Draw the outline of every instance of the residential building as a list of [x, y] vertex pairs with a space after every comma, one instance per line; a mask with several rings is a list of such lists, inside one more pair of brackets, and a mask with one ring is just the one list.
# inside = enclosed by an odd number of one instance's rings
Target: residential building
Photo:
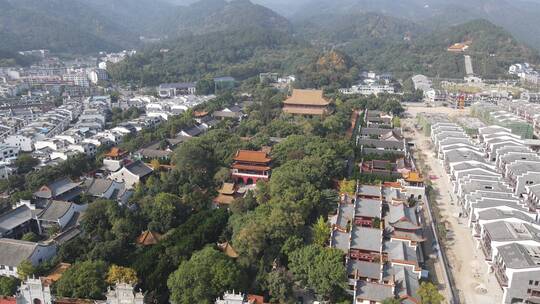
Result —
[[196, 95], [196, 83], [167, 83], [165, 84], [161, 84], [158, 88], [158, 94], [160, 98], [172, 98], [183, 95]]
[[0, 144], [0, 162], [10, 161], [8, 160], [13, 159], [14, 159], [18, 157], [20, 151], [19, 147], [7, 145], [5, 144]]
[[124, 183], [127, 189], [132, 189], [140, 182], [152, 174], [153, 170], [151, 167], [145, 164], [141, 161], [136, 161], [125, 165], [125, 166], [116, 172], [112, 173], [108, 178], [117, 182]]
[[0, 275], [5, 276], [18, 277], [17, 269], [22, 262], [27, 260], [35, 266], [49, 260], [56, 255], [57, 246], [53, 243], [38, 243], [12, 239], [0, 238], [0, 263]]
[[70, 201], [74, 200], [79, 197], [82, 192], [81, 182], [74, 182], [68, 178], [64, 177], [56, 180], [48, 184], [42, 186], [38, 191], [34, 192], [34, 197], [40, 200], [53, 200]]

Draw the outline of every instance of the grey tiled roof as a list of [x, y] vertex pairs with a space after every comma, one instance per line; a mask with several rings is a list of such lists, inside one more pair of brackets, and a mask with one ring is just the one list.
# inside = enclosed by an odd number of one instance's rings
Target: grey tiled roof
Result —
[[53, 196], [58, 196], [63, 194], [79, 186], [81, 184], [72, 182], [69, 178], [65, 177], [57, 180], [47, 186], [51, 189]]
[[357, 289], [357, 298], [365, 300], [380, 302], [388, 298], [394, 297], [393, 291], [393, 287], [390, 285], [386, 285], [375, 283], [368, 282], [359, 280], [356, 287]]
[[0, 216], [0, 234], [11, 230], [29, 221], [33, 218], [33, 214], [31, 209], [25, 205], [22, 205], [1, 215]]
[[340, 249], [346, 253], [350, 252], [349, 251], [349, 244], [350, 236], [348, 233], [342, 232], [338, 230], [334, 230], [332, 233], [332, 247], [335, 248]]
[[376, 196], [380, 196], [382, 195], [381, 191], [381, 187], [379, 186], [364, 185], [360, 185], [359, 189], [358, 190], [358, 194], [361, 195]]
[[352, 223], [352, 219], [354, 211], [354, 206], [353, 204], [341, 203], [339, 206], [338, 211], [337, 220], [336, 224], [342, 228], [347, 228], [347, 223]]
[[351, 237], [351, 248], [356, 249], [366, 250], [375, 252], [379, 252], [381, 250], [382, 242], [382, 231], [378, 229], [354, 226], [352, 230]]
[[87, 193], [93, 196], [100, 196], [111, 187], [113, 181], [109, 179], [103, 179], [93, 178], [91, 179], [87, 179], [83, 184], [86, 189]]
[[382, 202], [377, 200], [359, 198], [356, 202], [355, 212], [355, 216], [375, 217], [380, 218], [381, 218], [381, 212]]
[[125, 168], [133, 174], [142, 177], [146, 176], [152, 173], [153, 172], [152, 168], [151, 168], [142, 162], [140, 161], [135, 161], [125, 166]]
[[354, 259], [349, 259], [347, 266], [347, 271], [349, 275], [353, 275], [357, 271], [360, 277], [380, 280], [382, 269], [381, 265], [382, 264], [356, 260]]
[[29, 258], [35, 250], [38, 245], [37, 243], [30, 242], [18, 240], [1, 238], [0, 241], [0, 252], [3, 254], [0, 254], [0, 265], [4, 265], [13, 267], [17, 267], [21, 262]]
[[64, 216], [69, 210], [72, 207], [73, 203], [62, 201], [52, 201], [48, 203], [48, 204], [45, 208], [38, 216], [39, 220], [49, 221], [56, 221], [60, 218]]

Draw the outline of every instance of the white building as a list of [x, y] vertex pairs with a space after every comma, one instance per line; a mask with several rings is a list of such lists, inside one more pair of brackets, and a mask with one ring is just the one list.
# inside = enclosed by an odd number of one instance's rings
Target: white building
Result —
[[0, 238], [0, 276], [8, 276], [17, 277], [17, 268], [23, 261], [28, 260], [35, 266], [36, 266], [50, 259], [56, 255], [57, 246], [52, 243], [47, 244], [30, 242], [19, 240]]

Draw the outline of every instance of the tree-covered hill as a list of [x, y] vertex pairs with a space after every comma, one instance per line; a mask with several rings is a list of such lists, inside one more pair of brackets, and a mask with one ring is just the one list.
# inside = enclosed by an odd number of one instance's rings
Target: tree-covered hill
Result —
[[140, 35], [160, 35], [149, 30], [159, 17], [170, 11], [172, 5], [152, 0], [49, 0], [0, 0], [0, 50], [5, 52], [0, 55], [0, 59], [10, 58], [14, 61], [17, 57], [9, 54], [18, 51], [32, 49], [49, 49], [54, 52], [62, 52], [78, 54], [83, 54], [101, 51], [107, 51], [120, 50], [137, 46]]
[[250, 27], [254, 27], [271, 31], [279, 31], [288, 32], [290, 29], [290, 24], [288, 20], [266, 7], [254, 4], [248, 0], [234, 0], [229, 2], [224, 0], [202, 0], [186, 6], [179, 6], [170, 12], [156, 24], [156, 30], [174, 36], [179, 36], [187, 34], [204, 34], [217, 32], [234, 31]]
[[326, 27], [320, 26], [314, 30], [308, 26], [306, 32], [310, 37], [314, 37], [318, 31], [319, 43], [326, 43], [326, 47], [336, 47], [348, 54], [363, 68], [385, 71], [390, 71], [403, 75], [408, 75], [412, 73], [422, 73], [433, 76], [448, 77], [455, 77], [459, 78], [465, 76], [463, 54], [454, 54], [447, 51], [448, 47], [454, 43], [472, 40], [471, 47], [466, 53], [472, 55], [475, 72], [484, 77], [495, 78], [505, 75], [509, 65], [516, 62], [525, 61], [536, 63], [540, 62], [537, 51], [520, 43], [505, 30], [485, 20], [475, 20], [455, 26], [431, 31], [405, 20], [374, 14], [363, 14], [356, 20], [364, 20], [356, 23], [341, 22], [342, 18], [339, 14], [332, 20], [326, 19]]
[[[477, 19], [485, 19], [499, 26], [503, 26], [522, 42], [540, 49], [540, 22], [538, 18], [540, 11], [540, 3], [528, 0], [402, 0], [398, 1], [390, 0], [342, 0], [338, 2], [331, 0], [297, 0], [302, 4], [292, 15], [293, 20], [304, 20], [324, 13], [331, 12], [342, 15], [356, 13], [375, 12], [390, 16], [402, 18], [434, 28], [444, 28]], [[272, 8], [282, 9], [281, 1], [262, 0]]]

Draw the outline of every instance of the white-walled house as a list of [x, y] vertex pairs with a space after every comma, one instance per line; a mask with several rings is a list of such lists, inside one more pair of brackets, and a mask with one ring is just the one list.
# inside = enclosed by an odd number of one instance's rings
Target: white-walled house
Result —
[[12, 239], [0, 238], [0, 276], [6, 276], [17, 277], [17, 268], [20, 264], [22, 262], [26, 260], [31, 261], [32, 265], [36, 266], [52, 258], [56, 255], [57, 248], [56, 244], [52, 243], [44, 244], [46, 243], [38, 243]]
[[146, 177], [150, 175], [153, 171], [153, 169], [140, 161], [136, 161], [128, 164], [118, 171], [111, 174], [109, 178], [115, 181], [125, 183], [126, 188], [130, 189], [134, 188], [136, 184]]

